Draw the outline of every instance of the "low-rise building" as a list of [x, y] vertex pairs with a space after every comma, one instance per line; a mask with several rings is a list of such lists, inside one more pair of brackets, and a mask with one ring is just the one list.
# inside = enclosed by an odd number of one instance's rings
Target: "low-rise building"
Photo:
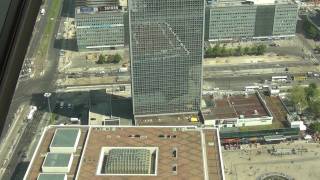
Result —
[[[133, 179], [184, 179], [201, 180], [205, 179], [220, 180], [224, 179], [223, 167], [218, 130], [214, 128], [202, 128], [194, 126], [155, 126], [145, 127], [137, 126], [133, 127], [127, 126], [50, 126], [46, 128], [35, 151], [29, 166], [25, 175], [24, 180], [34, 180], [46, 173], [50, 173], [40, 167], [48, 161], [48, 157], [42, 156], [45, 154], [51, 154], [48, 147], [56, 131], [62, 129], [77, 128], [81, 128], [81, 137], [75, 153], [67, 155], [56, 155], [50, 158], [52, 164], [63, 164], [64, 170], [53, 168], [49, 172], [58, 174], [54, 177], [63, 180], [68, 179], [83, 180], [96, 179], [94, 180], [111, 179], [124, 179], [128, 180]], [[54, 175], [46, 175], [48, 178]]]
[[207, 125], [219, 127], [238, 127], [249, 126], [264, 125], [268, 125], [272, 124], [273, 117], [271, 113], [266, 104], [258, 92], [251, 94], [246, 93], [239, 95], [229, 95], [217, 97], [210, 96], [206, 98], [206, 103], [212, 104], [212, 106], [202, 111], [203, 116], [204, 120], [204, 124]]

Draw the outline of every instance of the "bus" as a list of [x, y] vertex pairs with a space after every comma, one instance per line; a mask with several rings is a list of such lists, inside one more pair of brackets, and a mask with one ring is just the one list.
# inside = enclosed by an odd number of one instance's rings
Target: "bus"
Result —
[[254, 90], [258, 90], [261, 88], [258, 86], [246, 86], [244, 89], [244, 91], [249, 92], [256, 91]]
[[288, 80], [288, 76], [272, 76], [272, 82], [286, 82]]

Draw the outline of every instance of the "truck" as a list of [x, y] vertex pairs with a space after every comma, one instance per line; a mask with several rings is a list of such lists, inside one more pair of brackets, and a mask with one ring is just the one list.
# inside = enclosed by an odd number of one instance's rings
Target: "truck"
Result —
[[118, 70], [118, 72], [128, 72], [128, 67], [120, 67]]
[[294, 77], [293, 75], [293, 80], [296, 81], [303, 81], [307, 80], [307, 77], [304, 75], [295, 75]]
[[32, 120], [34, 117], [35, 112], [37, 111], [37, 107], [35, 106], [30, 106], [30, 108], [27, 118], [28, 121]]

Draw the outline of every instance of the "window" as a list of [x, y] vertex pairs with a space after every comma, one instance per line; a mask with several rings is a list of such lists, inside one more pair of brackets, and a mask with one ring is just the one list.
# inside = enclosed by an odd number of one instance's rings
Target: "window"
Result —
[[173, 174], [177, 174], [177, 165], [175, 163], [172, 167], [172, 170]]
[[173, 158], [177, 158], [177, 148], [174, 148], [172, 151], [172, 156]]

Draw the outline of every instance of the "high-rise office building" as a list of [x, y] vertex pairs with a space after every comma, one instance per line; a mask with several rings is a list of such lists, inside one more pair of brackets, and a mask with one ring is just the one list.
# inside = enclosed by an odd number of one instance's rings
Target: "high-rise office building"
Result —
[[129, 7], [130, 48], [131, 63], [133, 112], [135, 116], [141, 116], [159, 114], [171, 114], [190, 112], [196, 112], [200, 110], [201, 95], [202, 77], [203, 42], [204, 34], [204, 0], [129, 0]]
[[76, 27], [77, 43], [79, 51], [96, 50], [101, 50], [110, 48], [123, 47], [125, 42], [125, 29], [126, 5], [128, 4], [121, 3], [117, 0], [76, 0], [75, 17]]
[[222, 0], [212, 3], [207, 6], [207, 28], [209, 41], [217, 41], [240, 40], [261, 39], [280, 38], [295, 37], [296, 26], [298, 15], [298, 5], [292, 0], [252, 0], [248, 1], [244, 0], [237, 1], [229, 0]]

